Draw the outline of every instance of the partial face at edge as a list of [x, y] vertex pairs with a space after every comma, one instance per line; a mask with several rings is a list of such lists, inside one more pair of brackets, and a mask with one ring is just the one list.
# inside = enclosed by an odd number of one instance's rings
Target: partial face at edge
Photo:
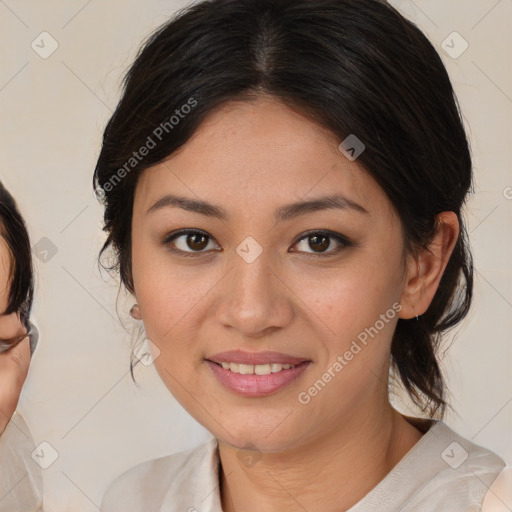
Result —
[[12, 258], [8, 245], [4, 238], [0, 233], [0, 340], [9, 340], [17, 338], [26, 332], [18, 313], [12, 313], [6, 316], [4, 313], [7, 309], [11, 284], [10, 279], [11, 258]]
[[[134, 200], [132, 231], [132, 270], [136, 297], [143, 319], [147, 336], [161, 351], [155, 362], [158, 373], [177, 400], [215, 436], [241, 448], [249, 441], [263, 450], [275, 450], [299, 445], [341, 424], [357, 409], [374, 406], [385, 399], [391, 339], [398, 317], [392, 305], [400, 302], [405, 283], [401, 223], [386, 195], [369, 174], [338, 151], [339, 140], [329, 132], [275, 100], [263, 98], [251, 103], [229, 103], [212, 113], [188, 143], [165, 162], [146, 170], [139, 179]], [[240, 396], [220, 383], [206, 359], [221, 351], [236, 349], [251, 351], [277, 351], [312, 361], [297, 379], [278, 391], [263, 397]], [[334, 195], [343, 196], [367, 211], [351, 207], [323, 209], [277, 220], [274, 213], [287, 204]], [[147, 211], [168, 193], [206, 202], [221, 207], [229, 218], [221, 219], [176, 207]], [[307, 392], [342, 356], [346, 364], [315, 397]], [[382, 325], [364, 346], [358, 337], [369, 328]], [[169, 241], [170, 235], [185, 229], [199, 230], [206, 237], [183, 234]], [[349, 362], [344, 356], [356, 340], [361, 349]], [[253, 260], [243, 258], [241, 249], [262, 252]], [[317, 231], [331, 232], [324, 239]]]

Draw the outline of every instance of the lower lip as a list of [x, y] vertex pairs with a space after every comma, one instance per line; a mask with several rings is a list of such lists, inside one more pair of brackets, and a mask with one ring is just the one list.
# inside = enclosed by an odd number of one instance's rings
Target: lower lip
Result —
[[269, 395], [285, 387], [298, 378], [309, 365], [311, 361], [306, 361], [299, 364], [293, 368], [266, 375], [246, 374], [235, 373], [225, 369], [217, 364], [207, 360], [208, 364], [219, 381], [227, 388], [240, 395], [250, 397], [259, 397]]

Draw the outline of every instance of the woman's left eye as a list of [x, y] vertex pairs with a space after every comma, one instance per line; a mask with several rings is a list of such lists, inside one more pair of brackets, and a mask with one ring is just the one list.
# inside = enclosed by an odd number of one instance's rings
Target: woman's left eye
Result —
[[[350, 241], [343, 236], [339, 234], [328, 231], [314, 231], [316, 232], [311, 232], [301, 238], [295, 245], [303, 244], [303, 248], [297, 252], [305, 252], [310, 254], [323, 255], [323, 254], [330, 255], [335, 254], [347, 247], [353, 245]], [[303, 249], [309, 248], [308, 247], [313, 249], [311, 252]]]
[[[293, 250], [290, 252], [301, 252], [318, 255], [331, 255], [336, 254], [342, 250], [353, 245], [348, 239], [341, 235], [330, 231], [321, 230], [307, 233], [300, 238], [293, 246], [298, 246], [300, 250]], [[212, 237], [203, 231], [195, 230], [182, 230], [166, 237], [163, 242], [163, 245], [170, 246], [172, 251], [179, 252], [186, 256], [193, 256], [208, 252], [210, 250], [221, 250]], [[307, 250], [310, 247], [311, 251]]]

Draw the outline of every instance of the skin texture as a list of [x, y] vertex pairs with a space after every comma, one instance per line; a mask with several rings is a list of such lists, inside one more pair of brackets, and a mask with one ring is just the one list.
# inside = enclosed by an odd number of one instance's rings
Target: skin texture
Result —
[[[17, 406], [22, 387], [28, 372], [30, 360], [30, 347], [28, 337], [9, 350], [0, 355], [0, 435], [4, 431]], [[4, 238], [0, 236], [0, 311], [5, 311], [8, 305], [10, 257], [9, 250]], [[8, 315], [0, 314], [0, 338], [7, 339], [15, 338], [27, 332], [16, 312]]]
[[[400, 221], [386, 195], [366, 171], [340, 153], [336, 136], [274, 99], [262, 97], [253, 102], [227, 103], [209, 116], [190, 141], [166, 161], [144, 171], [136, 187], [132, 225], [132, 266], [135, 295], [148, 337], [158, 349], [155, 365], [161, 378], [178, 401], [218, 439], [222, 467], [221, 492], [223, 511], [339, 511], [348, 509], [370, 491], [423, 435], [390, 406], [387, 391], [391, 339], [398, 317], [409, 318], [423, 314], [429, 306], [457, 238], [458, 224], [455, 214], [446, 211], [439, 215], [439, 228], [430, 248], [415, 259], [405, 254]], [[272, 395], [253, 399], [237, 395], [220, 384], [204, 359], [218, 352], [233, 349], [252, 351], [274, 350], [313, 361], [297, 380]], [[297, 400], [298, 393], [307, 390], [349, 347], [359, 334], [378, 320], [396, 302], [401, 303], [402, 309], [306, 406]], [[283, 205], [335, 193], [342, 194], [365, 208], [368, 213], [337, 209], [310, 212], [293, 219], [275, 223], [274, 211]], [[168, 192], [204, 200], [226, 209], [230, 219], [224, 221], [172, 206], [147, 214], [147, 210]], [[304, 233], [321, 229], [333, 231], [346, 237], [355, 244], [343, 248], [333, 237], [319, 253]], [[235, 252], [238, 245], [249, 235], [264, 249], [256, 260], [249, 264]], [[203, 230], [209, 237], [200, 248], [185, 236], [163, 245], [167, 235], [184, 228]], [[240, 455], [254, 455], [258, 463], [246, 466]], [[194, 254], [190, 258], [170, 248]]]

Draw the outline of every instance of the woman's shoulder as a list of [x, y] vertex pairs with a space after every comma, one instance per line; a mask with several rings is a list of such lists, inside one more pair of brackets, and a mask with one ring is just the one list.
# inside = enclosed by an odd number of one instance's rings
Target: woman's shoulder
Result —
[[[473, 442], [459, 434], [442, 421], [433, 421], [431, 427], [382, 482], [351, 510], [351, 512], [373, 510], [372, 506], [378, 503], [386, 509], [420, 512], [436, 510], [448, 510], [455, 512], [471, 510], [487, 512], [496, 512], [492, 509], [482, 509], [482, 505], [493, 485], [506, 466], [502, 458], [490, 450]], [[495, 509], [499, 512], [509, 509]]]
[[[500, 512], [509, 509], [508, 507], [487, 509], [482, 507], [496, 487], [497, 481], [505, 479], [508, 473], [503, 473], [506, 467], [505, 461], [494, 452], [460, 435], [443, 422], [438, 422], [430, 440], [433, 455], [439, 456], [441, 460], [439, 470], [433, 477], [428, 487], [432, 489], [425, 493], [426, 497], [430, 493], [430, 498], [425, 498], [425, 502], [432, 506], [433, 501], [441, 508], [451, 503], [454, 511], [459, 505], [471, 507], [469, 510]], [[512, 490], [510, 479], [507, 485]]]
[[[418, 456], [424, 455], [427, 462], [433, 464], [433, 468], [438, 469], [436, 477], [440, 482], [451, 481], [452, 486], [455, 480], [470, 480], [474, 483], [478, 481], [485, 485], [487, 489], [491, 485], [506, 466], [505, 461], [498, 455], [489, 449], [474, 442], [458, 433], [442, 421], [438, 421], [433, 426], [424, 447], [419, 450]], [[427, 456], [427, 449], [431, 456]]]
[[42, 466], [38, 462], [42, 449], [37, 450], [30, 430], [22, 415], [17, 410], [0, 436], [0, 496], [1, 504], [0, 508], [2, 512], [19, 512], [20, 510], [33, 512], [42, 510], [43, 492]]
[[184, 510], [191, 507], [194, 497], [197, 493], [197, 488], [207, 485], [207, 481], [217, 478], [218, 459], [216, 450], [218, 441], [212, 438], [192, 449], [153, 459], [143, 462], [127, 470], [113, 480], [104, 494], [100, 508], [104, 512], [125, 512], [129, 510], [133, 512], [152, 510], [159, 511], [169, 495], [174, 495], [174, 489], [179, 489], [179, 496], [189, 505]]
[[443, 512], [447, 510], [451, 512], [466, 512], [470, 510], [486, 512], [502, 512], [510, 509], [482, 509], [484, 500], [506, 465], [502, 458], [490, 450], [475, 443], [459, 434], [442, 421], [430, 421], [430, 427], [420, 439], [383, 480], [359, 502], [349, 512], [366, 512], [370, 510], [400, 510], [404, 512]]

